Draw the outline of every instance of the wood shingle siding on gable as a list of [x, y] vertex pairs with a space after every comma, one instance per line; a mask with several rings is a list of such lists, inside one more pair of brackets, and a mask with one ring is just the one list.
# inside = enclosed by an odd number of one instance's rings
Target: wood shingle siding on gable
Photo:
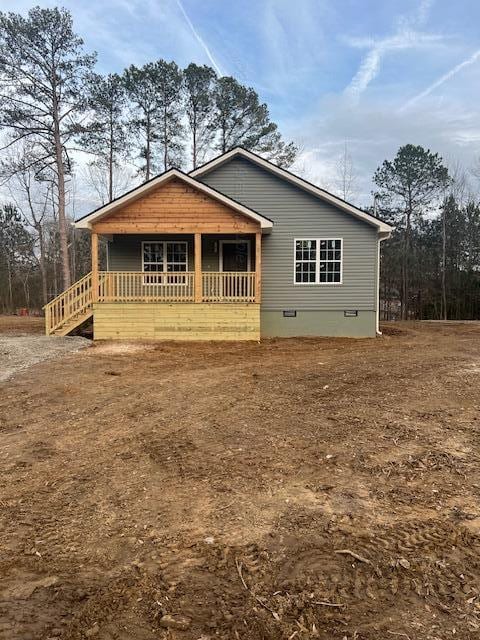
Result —
[[[263, 238], [262, 249], [262, 310], [294, 309], [307, 311], [338, 310], [351, 309], [375, 311], [377, 302], [377, 262], [378, 238], [376, 228], [346, 213], [242, 158], [235, 158], [198, 178], [208, 185], [273, 220], [274, 228], [272, 234]], [[294, 284], [294, 238], [343, 238], [343, 284]]]
[[259, 227], [257, 222], [233, 210], [203, 193], [177, 179], [173, 179], [159, 186], [155, 191], [127, 204], [104, 219], [92, 224], [93, 232], [106, 234], [123, 233], [192, 233], [196, 232], [207, 233], [255, 233]]

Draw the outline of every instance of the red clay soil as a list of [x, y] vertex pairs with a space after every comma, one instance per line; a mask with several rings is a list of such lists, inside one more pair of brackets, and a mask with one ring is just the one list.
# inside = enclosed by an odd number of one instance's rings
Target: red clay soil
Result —
[[317, 339], [270, 340], [260, 344], [149, 344], [101, 343], [62, 359], [37, 365], [0, 387], [0, 507], [0, 638], [22, 640], [94, 638], [98, 640], [219, 639], [428, 640], [480, 638], [480, 327], [476, 324], [396, 327], [377, 340]]

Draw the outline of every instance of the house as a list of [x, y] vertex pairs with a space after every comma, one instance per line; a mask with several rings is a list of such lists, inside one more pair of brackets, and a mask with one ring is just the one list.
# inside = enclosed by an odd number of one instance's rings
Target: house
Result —
[[[75, 227], [91, 231], [92, 271], [45, 307], [47, 334], [66, 335], [93, 316], [94, 339], [254, 340], [275, 336], [331, 336], [374, 337], [378, 331], [380, 242], [389, 237], [392, 227], [375, 217], [246, 150], [237, 147], [188, 174], [173, 168], [78, 220]], [[99, 271], [98, 247], [101, 236], [108, 244], [106, 271]]]

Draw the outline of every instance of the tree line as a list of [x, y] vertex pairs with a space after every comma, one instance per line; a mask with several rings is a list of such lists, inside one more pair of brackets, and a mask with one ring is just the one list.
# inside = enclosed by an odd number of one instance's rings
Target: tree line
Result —
[[[29, 234], [33, 237], [39, 265], [43, 300], [47, 301], [49, 289], [58, 292], [72, 284], [72, 257], [70, 249], [73, 243], [70, 221], [74, 197], [73, 189], [78, 153], [87, 154], [90, 179], [101, 203], [109, 202], [132, 181], [148, 180], [155, 174], [174, 166], [188, 170], [197, 166], [208, 157], [240, 145], [257, 152], [283, 166], [291, 165], [298, 151], [294, 143], [284, 141], [265, 104], [254, 90], [241, 84], [234, 77], [218, 77], [212, 68], [191, 63], [183, 70], [173, 61], [158, 60], [139, 66], [132, 65], [119, 74], [100, 75], [95, 71], [96, 54], [85, 50], [83, 39], [75, 33], [71, 13], [63, 8], [44, 9], [36, 6], [26, 14], [0, 12], [0, 127], [4, 137], [0, 176], [18, 201], [15, 215], [11, 217], [11, 203], [6, 203], [10, 224], [24, 220]], [[59, 245], [55, 253], [59, 261], [57, 279], [52, 287], [45, 239], [53, 222], [58, 231], [51, 239]], [[4, 309], [13, 306], [13, 292], [0, 301]], [[2, 278], [9, 279], [6, 258], [2, 258]], [[137, 177], [124, 172], [129, 163], [135, 166]]]
[[385, 160], [375, 173], [373, 179], [376, 186], [377, 213], [396, 227], [390, 239], [382, 243], [381, 279], [380, 294], [384, 319], [480, 319], [480, 200], [468, 183], [468, 176], [458, 167], [449, 171], [440, 156], [420, 146], [409, 144], [400, 148], [393, 160]]

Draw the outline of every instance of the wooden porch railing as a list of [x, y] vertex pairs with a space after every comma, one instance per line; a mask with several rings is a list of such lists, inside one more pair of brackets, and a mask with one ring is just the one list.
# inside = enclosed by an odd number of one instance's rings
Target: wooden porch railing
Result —
[[255, 302], [255, 272], [203, 272], [202, 277], [203, 285], [202, 289], [203, 301], [208, 302]]
[[190, 302], [194, 300], [194, 272], [173, 272], [169, 273], [151, 272], [99, 272], [100, 287], [98, 301], [103, 302]]
[[93, 300], [92, 279], [92, 273], [90, 272], [72, 285], [58, 296], [44, 306], [46, 329], [48, 335], [65, 324], [68, 320], [85, 312], [91, 308]]
[[[195, 272], [127, 272], [99, 272], [99, 302], [191, 302], [195, 300]], [[255, 302], [255, 272], [202, 272], [202, 302]]]

